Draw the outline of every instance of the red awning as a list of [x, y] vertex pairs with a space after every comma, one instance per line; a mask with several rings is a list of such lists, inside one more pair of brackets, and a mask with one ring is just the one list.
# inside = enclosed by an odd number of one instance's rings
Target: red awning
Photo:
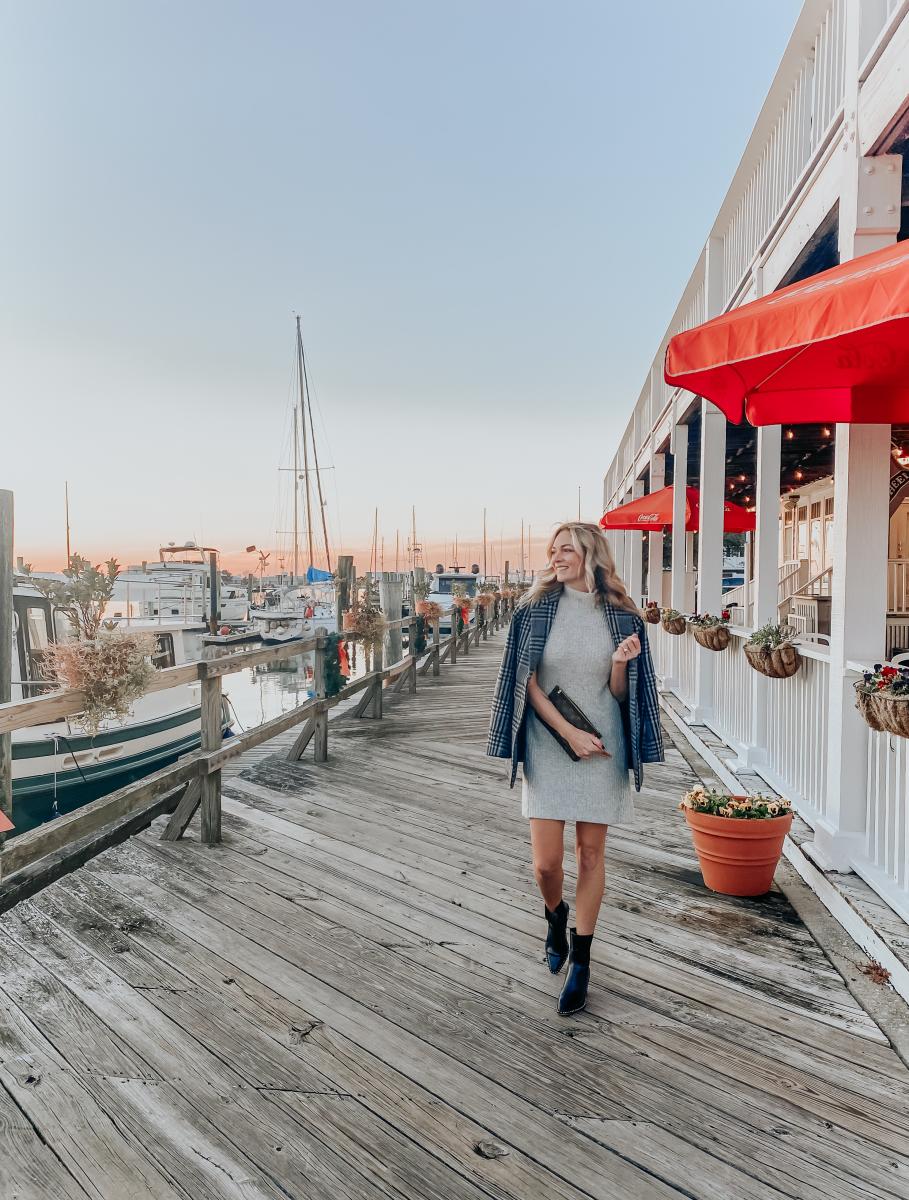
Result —
[[909, 421], [909, 240], [855, 259], [748, 304], [673, 337], [667, 348], [664, 376], [668, 384], [683, 387], [712, 401], [736, 424], [746, 417], [754, 425], [809, 423], [895, 423]]
[[[672, 527], [673, 503], [673, 487], [667, 487], [604, 513], [599, 524], [606, 529], [657, 531]], [[746, 532], [755, 530], [755, 514], [727, 500], [724, 505], [724, 532]], [[686, 515], [685, 528], [688, 533], [699, 530], [699, 490], [689, 486], [686, 490]]]

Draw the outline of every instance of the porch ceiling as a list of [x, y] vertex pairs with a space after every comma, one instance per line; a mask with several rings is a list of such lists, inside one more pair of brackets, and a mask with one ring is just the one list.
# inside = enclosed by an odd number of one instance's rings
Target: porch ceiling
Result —
[[[780, 491], [782, 495], [819, 479], [833, 475], [834, 465], [835, 426], [815, 425], [783, 426]], [[749, 426], [726, 423], [726, 498], [746, 507], [753, 502], [756, 468], [757, 429]], [[696, 415], [689, 424], [689, 450], [687, 480], [689, 486], [699, 486], [701, 425], [700, 416]], [[909, 446], [909, 426], [893, 426], [893, 441]]]

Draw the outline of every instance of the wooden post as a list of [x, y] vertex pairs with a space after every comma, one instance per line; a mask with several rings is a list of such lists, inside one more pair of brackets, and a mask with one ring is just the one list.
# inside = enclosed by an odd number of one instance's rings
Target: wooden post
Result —
[[463, 653], [465, 657], [469, 655], [471, 633], [470, 624], [470, 612], [468, 611], [465, 621], [465, 626], [463, 634]]
[[457, 624], [458, 610], [453, 603], [450, 613], [451, 635], [451, 649], [449, 657], [449, 661], [452, 665], [457, 662], [459, 637], [457, 630]]
[[383, 680], [382, 673], [384, 669], [384, 637], [376, 643], [373, 650], [372, 661], [372, 668], [377, 674], [372, 686], [372, 692], [373, 696], [370, 713], [373, 718], [383, 718]]
[[217, 631], [218, 621], [220, 614], [220, 581], [217, 564], [217, 556], [215, 552], [209, 552], [209, 578], [210, 594], [209, 598], [210, 604], [209, 617], [208, 621], [210, 634], [214, 635]]
[[[418, 628], [417, 619], [412, 610], [409, 626], [409, 654], [411, 660], [409, 690], [412, 695], [417, 691], [417, 665], [418, 655], [416, 646], [418, 634]], [[425, 621], [424, 623], [424, 637], [425, 635]]]
[[[13, 553], [14, 531], [14, 497], [12, 491], [0, 490], [0, 704], [11, 700], [13, 629]], [[11, 755], [11, 733], [0, 734], [0, 811], [12, 818]]]
[[[317, 642], [314, 658], [314, 686], [317, 699], [324, 699], [326, 692], [325, 669], [325, 648], [327, 636], [327, 629], [320, 627], [315, 630]], [[326, 763], [328, 756], [328, 714], [326, 710], [319, 710], [314, 717], [314, 761], [318, 763]]]
[[432, 622], [432, 631], [433, 653], [432, 674], [437, 678], [440, 674], [441, 669], [440, 658], [441, 649], [440, 644], [440, 623], [439, 618], [435, 618]]
[[[203, 674], [201, 682], [201, 748], [206, 751], [219, 750], [222, 744], [221, 675], [208, 676]], [[216, 770], [202, 776], [201, 825], [201, 841], [209, 846], [221, 842], [221, 770]], [[199, 669], [204, 671], [206, 664], [203, 660]]]
[[[387, 622], [401, 621], [403, 609], [403, 575], [384, 571], [380, 576], [379, 585], [379, 603]], [[402, 628], [398, 625], [388, 631], [388, 655], [390, 664], [400, 661], [403, 657]]]
[[355, 583], [355, 575], [352, 556], [346, 555], [340, 555], [337, 560], [336, 583], [336, 606], [337, 628], [338, 632], [342, 631], [343, 619], [343, 613], [351, 606], [351, 596]]

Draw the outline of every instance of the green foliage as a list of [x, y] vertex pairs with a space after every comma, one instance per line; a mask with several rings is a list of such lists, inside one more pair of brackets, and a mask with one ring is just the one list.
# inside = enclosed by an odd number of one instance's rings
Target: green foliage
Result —
[[771, 621], [753, 631], [748, 641], [748, 645], [759, 647], [769, 651], [790, 643], [797, 637], [798, 630], [785, 624], [778, 624]]
[[30, 581], [42, 595], [46, 596], [54, 606], [66, 614], [77, 639], [92, 640], [98, 635], [106, 606], [110, 600], [120, 568], [116, 558], [109, 559], [104, 565], [91, 565], [88, 560], [77, 554], [70, 556], [68, 568], [63, 572], [65, 581], [49, 580], [31, 577]]
[[683, 796], [678, 808], [712, 815], [740, 819], [765, 819], [788, 815], [791, 810], [791, 803], [788, 799], [767, 797], [761, 794], [746, 796], [734, 796], [724, 792], [708, 790], [701, 786], [697, 786]]
[[341, 672], [340, 665], [339, 646], [343, 639], [339, 634], [330, 634], [326, 637], [324, 655], [324, 676], [326, 697], [332, 697], [338, 694], [345, 685], [346, 679]]
[[415, 637], [414, 650], [417, 655], [421, 655], [425, 653], [427, 648], [426, 629], [426, 621], [423, 616], [417, 616], [416, 621], [416, 633]]
[[413, 598], [415, 602], [427, 599], [431, 591], [431, 582], [425, 577], [421, 580], [415, 580], [412, 587]]

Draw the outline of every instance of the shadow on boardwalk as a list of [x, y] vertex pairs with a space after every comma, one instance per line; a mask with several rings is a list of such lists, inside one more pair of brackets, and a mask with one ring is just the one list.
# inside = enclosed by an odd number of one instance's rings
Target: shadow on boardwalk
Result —
[[4, 916], [0, 944], [0, 1194], [5, 1200], [45, 1198], [435, 1198], [439, 1200], [694, 1197], [710, 1200], [906, 1197], [909, 1192], [909, 1074], [779, 891], [760, 901], [731, 901], [705, 893], [675, 802], [693, 770], [673, 747], [639, 799], [639, 830], [609, 833], [607, 906], [596, 953], [590, 1011], [568, 1022], [553, 1013], [558, 985], [541, 964], [542, 913], [529, 868], [526, 826], [502, 764], [483, 757], [489, 700], [503, 638], [390, 704], [382, 722], [333, 722], [330, 763], [321, 768], [259, 753], [224, 778], [224, 844], [210, 851], [190, 839], [162, 846], [153, 829], [104, 855]]

